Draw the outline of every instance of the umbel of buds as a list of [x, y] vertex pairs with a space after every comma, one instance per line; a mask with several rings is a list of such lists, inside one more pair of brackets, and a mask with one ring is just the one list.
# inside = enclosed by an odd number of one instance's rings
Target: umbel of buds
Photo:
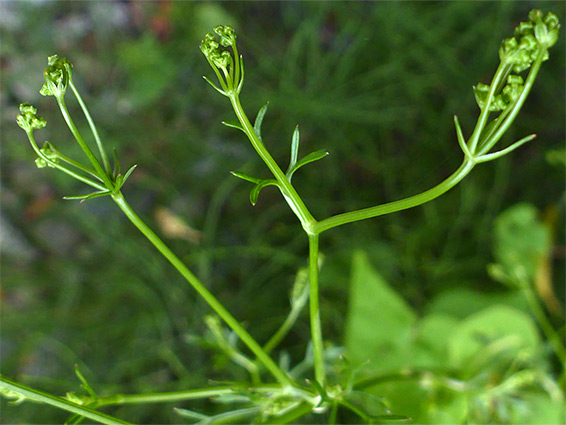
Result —
[[25, 103], [20, 105], [20, 113], [17, 117], [17, 123], [25, 132], [29, 134], [34, 130], [40, 129], [46, 126], [46, 121], [41, 117], [37, 115], [37, 109], [29, 104]]
[[543, 60], [548, 60], [548, 54], [547, 49], [554, 45], [557, 40], [560, 26], [557, 16], [551, 13], [544, 14], [539, 10], [532, 10], [529, 14], [529, 22], [521, 22], [515, 30], [514, 36], [503, 41], [499, 51], [500, 61], [512, 66], [512, 70], [517, 73], [529, 68], [540, 52], [544, 50], [544, 55]]
[[48, 57], [48, 65], [44, 70], [45, 83], [41, 88], [40, 93], [45, 96], [50, 96], [61, 97], [65, 94], [71, 78], [72, 64], [67, 59], [59, 57], [57, 54], [52, 56]]
[[[210, 32], [206, 34], [200, 45], [200, 49], [218, 77], [221, 88], [219, 88], [213, 83], [208, 78], [204, 77], [214, 88], [226, 96], [239, 93], [243, 84], [243, 78], [244, 72], [242, 58], [238, 56], [236, 44], [236, 34], [232, 27], [224, 25], [220, 25], [214, 28], [214, 33]], [[227, 49], [227, 48], [232, 48], [233, 54]], [[221, 70], [222, 74], [218, 71]]]
[[[510, 105], [518, 99], [523, 89], [524, 82], [522, 77], [513, 74], [508, 76], [507, 83], [502, 90], [500, 94], [496, 95], [489, 106], [489, 112], [495, 112], [505, 110]], [[490, 85], [480, 83], [474, 87], [474, 92], [476, 100], [481, 109], [484, 109], [486, 105], [490, 90]]]

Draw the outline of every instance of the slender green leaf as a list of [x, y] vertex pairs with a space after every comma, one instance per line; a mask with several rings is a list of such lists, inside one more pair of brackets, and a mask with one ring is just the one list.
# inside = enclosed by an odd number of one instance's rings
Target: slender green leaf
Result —
[[215, 85], [208, 77], [204, 76], [202, 77], [216, 90], [220, 93], [225, 96], [227, 96], [227, 94], [222, 90]]
[[173, 408], [174, 412], [178, 414], [178, 415], [182, 417], [199, 421], [208, 420], [209, 422], [210, 418], [210, 417], [206, 415], [193, 411], [187, 409], [177, 408]]
[[105, 191], [100, 191], [94, 192], [90, 194], [84, 195], [71, 196], [67, 196], [63, 197], [63, 199], [68, 200], [79, 200], [83, 202], [87, 200], [92, 199], [99, 197], [105, 196], [111, 194], [111, 192], [107, 190], [103, 190]]
[[116, 148], [113, 148], [113, 154], [114, 166], [113, 175], [115, 179], [120, 173], [120, 165], [118, 156]]
[[76, 366], [75, 364], [74, 370], [76, 375], [81, 382], [83, 387], [88, 394], [95, 398], [98, 398], [97, 394], [94, 391], [83, 375], [80, 371], [77, 364]]
[[256, 205], [259, 194], [259, 193], [264, 187], [272, 185], [278, 186], [278, 184], [276, 180], [272, 179], [264, 179], [266, 180], [262, 180], [255, 185], [250, 192], [250, 200], [251, 204], [255, 206]]
[[231, 120], [229, 121], [222, 121], [222, 124], [228, 127], [237, 129], [243, 132], [245, 131], [238, 121]]
[[307, 155], [297, 162], [294, 167], [287, 172], [287, 176], [290, 180], [292, 176], [298, 169], [307, 164], [321, 159], [328, 155], [330, 153], [326, 150], [322, 149], [311, 153]]
[[290, 161], [288, 169], [287, 174], [289, 174], [290, 170], [293, 170], [297, 162], [298, 157], [299, 143], [299, 126], [297, 125], [293, 133], [291, 147], [291, 152]]
[[137, 164], [136, 164], [131, 167], [130, 167], [124, 176], [121, 182], [120, 187], [124, 184], [129, 177], [137, 167]]
[[261, 132], [261, 127], [263, 120], [268, 108], [269, 102], [267, 102], [259, 111], [255, 120], [254, 125], [254, 130], [259, 138], [262, 139]]
[[254, 183], [259, 183], [262, 179], [252, 177], [244, 173], [236, 171], [230, 171], [231, 174], [241, 179]]

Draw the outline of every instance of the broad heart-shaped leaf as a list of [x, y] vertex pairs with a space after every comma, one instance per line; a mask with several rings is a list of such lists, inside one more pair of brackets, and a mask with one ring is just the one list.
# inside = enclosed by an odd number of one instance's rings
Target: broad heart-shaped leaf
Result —
[[83, 202], [87, 200], [108, 195], [112, 194], [111, 193], [110, 191], [106, 190], [102, 191], [99, 191], [95, 192], [85, 195], [71, 196], [67, 196], [63, 197], [63, 199], [68, 200], [79, 200]]
[[388, 371], [405, 366], [410, 359], [410, 350], [408, 350], [410, 331], [416, 319], [415, 314], [407, 304], [370, 265], [366, 253], [359, 251], [354, 254], [352, 262], [352, 274], [349, 291], [349, 302], [348, 313], [345, 326], [345, 344], [348, 357], [355, 362], [361, 363], [369, 361], [368, 369]]
[[261, 131], [261, 127], [263, 120], [268, 108], [269, 102], [267, 102], [259, 111], [256, 117], [254, 124], [254, 130], [260, 140], [262, 140]]
[[254, 186], [250, 192], [250, 201], [253, 206], [255, 206], [256, 205], [259, 194], [259, 193], [264, 187], [272, 185], [278, 186], [278, 182], [276, 180], [272, 179], [265, 179], [260, 181]]
[[[524, 350], [534, 350], [539, 344], [540, 338], [535, 324], [529, 315], [512, 307], [502, 305], [498, 305], [479, 312], [462, 321], [454, 331], [448, 345], [449, 358], [451, 365], [457, 368], [463, 368], [470, 367], [470, 363], [490, 363], [490, 357], [496, 356], [500, 358], [514, 358]], [[481, 350], [497, 341], [501, 343], [499, 350]]]
[[495, 222], [494, 237], [494, 257], [500, 266], [500, 270], [513, 281], [530, 280], [535, 276], [537, 264], [543, 258], [549, 255], [551, 248], [550, 230], [537, 218], [538, 213], [535, 207], [529, 204], [517, 204], [500, 214]]
[[286, 174], [287, 178], [291, 181], [292, 176], [298, 169], [307, 164], [318, 160], [323, 158], [329, 154], [328, 150], [322, 149], [311, 153], [307, 155], [297, 162], [292, 168], [290, 167]]

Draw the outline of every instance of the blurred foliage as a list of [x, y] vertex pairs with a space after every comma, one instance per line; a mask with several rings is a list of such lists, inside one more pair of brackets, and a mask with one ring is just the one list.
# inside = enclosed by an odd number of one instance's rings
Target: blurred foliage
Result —
[[[497, 49], [500, 42], [534, 6], [552, 12], [566, 23], [564, 2], [120, 2], [4, 1], [0, 3], [2, 246], [2, 372], [23, 382], [61, 394], [80, 389], [72, 368], [77, 364], [98, 393], [166, 391], [204, 386], [208, 379], [239, 379], [242, 371], [214, 358], [190, 337], [205, 334], [207, 308], [106, 199], [78, 203], [61, 201], [63, 195], [80, 193], [79, 185], [62, 175], [35, 168], [33, 155], [15, 120], [19, 103], [34, 103], [49, 123], [40, 135], [60, 146], [72, 139], [54, 103], [39, 94], [46, 57], [54, 53], [70, 58], [75, 66], [74, 78], [107, 145], [118, 148], [123, 166], [140, 165], [124, 189], [134, 208], [164, 234], [163, 208], [200, 236], [192, 239], [171, 234], [167, 241], [260, 342], [266, 341], [286, 316], [290, 289], [297, 269], [305, 264], [307, 244], [294, 217], [275, 189], [265, 188], [256, 207], [249, 206], [247, 184], [227, 174], [233, 169], [269, 176], [241, 134], [222, 126], [219, 121], [233, 119], [229, 107], [201, 78], [209, 69], [198, 48], [202, 34], [221, 22], [236, 27], [247, 67], [242, 103], [251, 116], [269, 99], [271, 105], [263, 126], [264, 139], [281, 165], [288, 161], [288, 141], [296, 124], [301, 123], [301, 154], [325, 147], [332, 155], [297, 174], [293, 182], [317, 218], [415, 194], [438, 183], [456, 168], [461, 158], [451, 119], [457, 113], [466, 133], [477, 112], [471, 86], [490, 77], [498, 64]], [[395, 412], [442, 423], [462, 422], [467, 414], [479, 422], [557, 423], [553, 398], [528, 381], [559, 371], [549, 358], [527, 308], [515, 292], [491, 280], [485, 267], [522, 240], [535, 241], [545, 234], [550, 294], [564, 306], [564, 49], [556, 48], [545, 63], [523, 111], [507, 137], [509, 141], [533, 132], [539, 137], [509, 157], [477, 168], [459, 187], [424, 207], [334, 230], [321, 237], [321, 248], [326, 257], [321, 277], [324, 337], [353, 351], [372, 351], [382, 372], [401, 367], [425, 367], [470, 365], [451, 380], [470, 380], [480, 390], [470, 398], [436, 380], [435, 375], [419, 374], [420, 386], [411, 381], [379, 384], [371, 392], [389, 399]], [[62, 423], [66, 414], [44, 406], [2, 406], [2, 423]], [[112, 413], [137, 423], [179, 423], [171, 404], [115, 407]], [[305, 313], [280, 348], [295, 364], [303, 359], [310, 331]], [[493, 232], [496, 216], [519, 201], [530, 204], [510, 227]], [[463, 350], [483, 349], [509, 337], [510, 345], [466, 363]], [[367, 319], [388, 321], [380, 339], [369, 338]], [[204, 400], [184, 407], [213, 414], [220, 407]], [[537, 217], [534, 208], [543, 213], [531, 236], [522, 238], [525, 227]], [[362, 289], [376, 294], [381, 313], [376, 315]], [[475, 329], [488, 326], [492, 332], [476, 339]], [[548, 305], [556, 327], [563, 317]], [[494, 235], [501, 243], [490, 249]]]

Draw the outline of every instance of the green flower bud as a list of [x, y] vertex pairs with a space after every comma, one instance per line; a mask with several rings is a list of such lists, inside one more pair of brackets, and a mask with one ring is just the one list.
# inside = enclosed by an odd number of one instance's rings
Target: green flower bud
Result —
[[45, 96], [61, 96], [65, 94], [71, 77], [72, 65], [67, 59], [61, 58], [57, 55], [53, 55], [48, 58], [48, 65], [44, 70], [45, 83], [41, 88], [40, 93]]
[[522, 92], [524, 83], [523, 78], [517, 75], [509, 75], [507, 81], [507, 85], [503, 88], [502, 93], [502, 98], [506, 105], [506, 107], [517, 100]]
[[534, 10], [529, 14], [529, 18], [534, 25], [534, 35], [537, 41], [543, 48], [548, 49], [557, 42], [560, 25], [557, 16], [551, 13], [547, 13], [544, 17], [540, 10]]
[[[46, 141], [40, 151], [46, 158], [55, 163], [59, 163], [59, 153], [55, 148], [50, 142]], [[43, 168], [47, 166], [54, 167], [54, 166], [46, 161], [42, 157], [38, 157], [35, 161], [37, 168]]]
[[[473, 87], [475, 98], [478, 105], [480, 109], [484, 109], [486, 105], [490, 90], [490, 86], [482, 83], [478, 83], [478, 85]], [[499, 111], [505, 108], [505, 104], [499, 94], [493, 98], [491, 103], [489, 107], [489, 111], [494, 112]]]
[[[507, 80], [507, 83], [500, 93], [494, 96], [489, 107], [489, 112], [496, 112], [504, 110], [511, 104], [516, 101], [522, 92], [524, 83], [522, 77], [515, 75], [510, 75]], [[485, 84], [480, 83], [473, 88], [477, 104], [482, 109], [485, 107], [490, 90], [490, 86]]]
[[540, 48], [545, 49], [543, 60], [548, 60], [548, 53], [546, 50], [556, 42], [560, 25], [556, 16], [550, 13], [544, 16], [540, 10], [532, 10], [529, 14], [529, 22], [521, 22], [515, 29], [514, 36], [503, 41], [499, 51], [500, 60], [511, 65], [513, 72], [519, 73], [529, 68], [540, 52]]
[[212, 53], [219, 50], [218, 49], [219, 45], [215, 38], [213, 34], [209, 32], [205, 36], [200, 45], [200, 48], [204, 55], [208, 57]]
[[46, 126], [46, 121], [42, 118], [36, 115], [37, 109], [32, 106], [25, 103], [20, 105], [20, 112], [22, 113], [17, 116], [17, 122], [19, 126], [27, 132], [30, 132], [34, 130], [40, 129]]
[[214, 32], [221, 37], [220, 44], [224, 47], [232, 46], [236, 40], [236, 35], [233, 27], [220, 25], [214, 28]]

